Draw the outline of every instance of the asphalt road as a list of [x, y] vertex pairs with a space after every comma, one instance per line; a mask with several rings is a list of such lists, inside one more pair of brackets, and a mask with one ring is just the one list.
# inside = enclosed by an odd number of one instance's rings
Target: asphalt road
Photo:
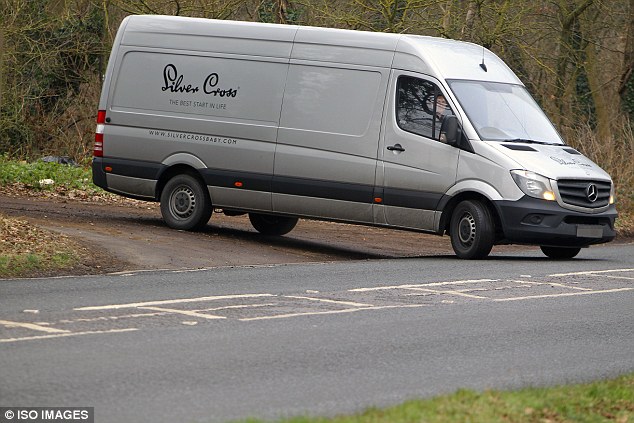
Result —
[[0, 406], [94, 406], [96, 422], [214, 422], [251, 416], [270, 418], [303, 414], [331, 415], [398, 403], [409, 398], [426, 397], [465, 388], [483, 389], [549, 385], [604, 378], [634, 371], [634, 244], [591, 248], [570, 261], [549, 261], [534, 249], [521, 253], [507, 253], [482, 261], [462, 261], [449, 256], [290, 265], [226, 267], [205, 270], [126, 273], [116, 275], [33, 280], [0, 281]]

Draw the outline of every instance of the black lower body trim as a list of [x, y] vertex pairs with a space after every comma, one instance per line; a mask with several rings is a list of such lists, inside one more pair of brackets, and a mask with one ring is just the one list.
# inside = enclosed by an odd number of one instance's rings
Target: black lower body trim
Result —
[[228, 188], [236, 188], [238, 182], [240, 188], [255, 191], [272, 192], [278, 194], [283, 194], [345, 201], [370, 204], [375, 202], [375, 197], [381, 197], [383, 205], [425, 210], [434, 210], [443, 195], [434, 193], [390, 188], [376, 187], [370, 185], [283, 176], [273, 176], [264, 174], [213, 169], [202, 169], [201, 173], [207, 185]]
[[[376, 187], [371, 185], [273, 175], [261, 173], [204, 168], [199, 171], [205, 183], [209, 186], [293, 195], [370, 204], [375, 203], [375, 197], [382, 197], [382, 205], [424, 210], [435, 210], [443, 194], [384, 187]], [[108, 166], [112, 168], [108, 173], [124, 176], [153, 180], [158, 180], [162, 172], [167, 168], [163, 165], [158, 163], [112, 158], [93, 158], [93, 183], [102, 188], [108, 190], [105, 167]]]
[[247, 190], [256, 191], [270, 192], [271, 188], [272, 176], [265, 174], [247, 172], [231, 171], [205, 168], [199, 170], [205, 182], [209, 186], [213, 186], [227, 188], [243, 189]]
[[[494, 203], [499, 215], [506, 242], [521, 244], [529, 244], [568, 247], [581, 247], [608, 242], [614, 239], [616, 235], [614, 224], [617, 214], [613, 205], [603, 212], [594, 214], [583, 213], [565, 209], [555, 202], [541, 200], [525, 196], [517, 201], [495, 201]], [[601, 229], [601, 236], [588, 236], [578, 229], [586, 227]]]
[[384, 192], [383, 205], [425, 210], [437, 210], [437, 208], [443, 195], [442, 193], [434, 193], [421, 191], [407, 190], [402, 189], [385, 187]]
[[103, 161], [102, 157], [94, 157], [92, 163], [92, 173], [93, 183], [97, 186], [105, 190], [109, 190], [108, 189], [106, 178], [106, 174], [104, 170]]
[[[93, 172], [93, 181], [95, 178], [94, 174], [100, 174], [99, 178], [103, 177], [105, 184], [105, 168], [110, 166], [111, 170], [106, 173], [111, 173], [115, 175], [127, 176], [137, 178], [152, 180], [158, 180], [160, 173], [167, 167], [159, 163], [143, 161], [111, 158], [103, 158], [95, 157], [92, 164]], [[102, 186], [94, 182], [99, 186], [104, 187]]]
[[284, 194], [346, 201], [362, 203], [373, 203], [374, 186], [368, 185], [348, 183], [287, 177], [282, 176], [273, 176], [273, 192], [279, 194]]

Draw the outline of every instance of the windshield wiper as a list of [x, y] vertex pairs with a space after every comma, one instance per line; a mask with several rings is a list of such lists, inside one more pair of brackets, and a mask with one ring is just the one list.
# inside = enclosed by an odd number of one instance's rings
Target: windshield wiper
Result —
[[539, 141], [528, 139], [520, 138], [516, 138], [514, 139], [508, 139], [502, 140], [502, 142], [506, 142], [523, 143], [531, 144], [550, 145], [560, 145], [556, 143], [547, 142], [543, 141]]

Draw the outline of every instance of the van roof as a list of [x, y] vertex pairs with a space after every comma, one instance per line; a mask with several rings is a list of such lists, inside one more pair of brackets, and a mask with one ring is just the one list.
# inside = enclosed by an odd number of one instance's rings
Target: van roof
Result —
[[[427, 74], [440, 79], [459, 79], [482, 80], [522, 84], [503, 61], [493, 53], [479, 45], [455, 40], [424, 36], [370, 32], [340, 29], [181, 17], [154, 15], [132, 15], [123, 20], [124, 32], [121, 45], [218, 53], [241, 56], [257, 56], [289, 60], [326, 62], [401, 69]], [[220, 42], [210, 43], [209, 37], [219, 38]], [[488, 70], [480, 68], [483, 58]]]

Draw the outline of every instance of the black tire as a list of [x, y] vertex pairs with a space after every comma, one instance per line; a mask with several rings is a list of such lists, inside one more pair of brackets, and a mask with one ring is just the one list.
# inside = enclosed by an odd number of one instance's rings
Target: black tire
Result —
[[580, 252], [581, 248], [575, 247], [562, 247], [540, 246], [542, 252], [548, 257], [552, 259], [571, 259], [575, 257]]
[[450, 224], [450, 236], [453, 249], [457, 256], [464, 259], [480, 259], [486, 257], [490, 252], [494, 243], [495, 235], [495, 228], [490, 210], [482, 202], [474, 200], [468, 200], [460, 202], [453, 212]]
[[284, 235], [290, 232], [296, 225], [299, 218], [252, 213], [249, 213], [249, 218], [252, 225], [258, 232], [265, 235], [278, 236]]
[[169, 227], [180, 230], [186, 230], [191, 231], [198, 230], [205, 226], [209, 220], [213, 211], [208, 191], [196, 178], [188, 174], [180, 174], [171, 178], [165, 186], [161, 194], [160, 202], [161, 212], [164, 220]]

